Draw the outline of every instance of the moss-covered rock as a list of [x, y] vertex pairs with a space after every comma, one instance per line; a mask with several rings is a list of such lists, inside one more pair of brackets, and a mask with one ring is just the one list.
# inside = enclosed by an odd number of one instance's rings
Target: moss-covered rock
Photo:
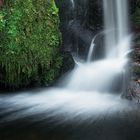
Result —
[[40, 83], [50, 84], [55, 78], [58, 74], [61, 64], [62, 59], [59, 53], [59, 44], [61, 36], [59, 30], [59, 25], [58, 10], [55, 5], [54, 0], [5, 0], [5, 5], [0, 11], [0, 82], [8, 86], [16, 87], [25, 86], [30, 84], [34, 81]]

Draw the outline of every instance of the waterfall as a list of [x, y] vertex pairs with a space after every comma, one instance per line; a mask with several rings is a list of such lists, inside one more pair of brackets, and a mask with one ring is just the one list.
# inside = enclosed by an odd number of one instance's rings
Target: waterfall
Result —
[[121, 57], [121, 56], [128, 51], [130, 42], [130, 38], [128, 30], [129, 29], [128, 22], [128, 4], [127, 0], [103, 0], [104, 18], [104, 27], [107, 32], [105, 38], [106, 58], [107, 57]]
[[[100, 60], [91, 62], [91, 60], [93, 53], [95, 45], [94, 41], [98, 34], [93, 38], [89, 51], [88, 58], [87, 57], [88, 64], [82, 65], [81, 65], [74, 70], [72, 75], [68, 83], [68, 87], [71, 89], [88, 91], [89, 90], [90, 90], [103, 93], [104, 92], [114, 92], [113, 87], [117, 86], [117, 85], [119, 78], [125, 70], [125, 66], [127, 63], [128, 59], [126, 54], [129, 52], [130, 40], [130, 36], [128, 30], [129, 26], [128, 25], [128, 19], [127, 0], [103, 0], [104, 18], [104, 22], [105, 32], [104, 30], [105, 38], [105, 45], [104, 43], [106, 57]], [[120, 89], [122, 88], [121, 86]]]
[[[36, 119], [45, 120], [46, 118], [46, 114], [51, 117], [51, 116], [59, 120], [60, 116], [65, 118], [60, 120], [68, 121], [70, 119], [79, 120], [91, 118], [98, 117], [97, 113], [98, 114], [106, 113], [109, 114], [117, 110], [121, 110], [123, 108], [126, 112], [126, 106], [125, 101], [122, 101], [119, 97], [121, 93], [117, 91], [115, 96], [113, 87], [117, 85], [119, 77], [122, 76], [122, 80], [118, 82], [123, 85], [122, 81], [125, 82], [125, 78], [121, 75], [125, 72], [126, 64], [128, 60], [127, 57], [127, 53], [129, 53], [130, 41], [130, 36], [129, 34], [127, 0], [103, 0], [104, 22], [105, 32], [104, 30], [105, 38], [105, 42], [104, 46], [106, 49], [106, 57], [100, 60], [92, 61], [91, 60], [93, 53], [95, 47], [98, 47], [98, 44], [95, 45], [95, 39], [97, 35], [92, 39], [91, 44], [87, 58], [88, 63], [79, 61], [76, 57], [75, 61], [77, 64], [75, 67], [62, 82], [58, 88], [54, 87], [51, 89], [44, 90], [37, 94], [32, 95], [27, 92], [21, 95], [22, 96], [18, 95], [11, 97], [11, 95], [7, 96], [0, 96], [0, 106], [3, 110], [0, 114], [8, 114], [7, 118], [1, 121], [9, 121], [28, 116], [36, 115], [37, 114], [41, 114], [41, 118], [36, 117]], [[12, 116], [7, 113], [12, 110], [13, 112]], [[75, 1], [71, 0], [72, 6], [75, 7], [74, 2]], [[21, 113], [17, 112], [21, 109]], [[42, 116], [43, 112], [45, 114]], [[122, 86], [119, 88], [122, 89]], [[78, 117], [78, 119], [74, 118]]]
[[75, 8], [75, 4], [74, 0], [70, 0], [72, 5], [73, 10]]

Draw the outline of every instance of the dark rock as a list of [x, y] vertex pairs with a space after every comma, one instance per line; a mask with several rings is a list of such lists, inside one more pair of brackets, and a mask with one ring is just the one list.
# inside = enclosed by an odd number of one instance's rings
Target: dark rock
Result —
[[131, 71], [134, 79], [136, 80], [140, 79], [140, 47], [138, 46], [140, 46], [137, 42], [137, 46], [135, 47], [131, 57], [132, 57]]
[[138, 81], [131, 81], [129, 85], [127, 97], [126, 95], [127, 100], [128, 98], [134, 101], [139, 103], [140, 101], [140, 83], [139, 85]]
[[[86, 59], [87, 54], [93, 37], [94, 37], [97, 32], [97, 24], [98, 26], [100, 20], [102, 20], [101, 13], [96, 11], [101, 10], [101, 6], [99, 6], [99, 2], [97, 0], [93, 2], [94, 1], [88, 0], [81, 0], [75, 1], [75, 7], [72, 7], [72, 4], [70, 0], [58, 1], [60, 0], [55, 0], [57, 5], [59, 8], [59, 12], [61, 24], [60, 25], [60, 29], [62, 33], [62, 51], [65, 52], [74, 53], [83, 59]], [[92, 12], [93, 17], [97, 17], [96, 18], [92, 18], [91, 14]], [[97, 21], [98, 23], [94, 23]], [[98, 12], [98, 16], [97, 15]]]
[[131, 61], [129, 65], [128, 70], [130, 73], [129, 77], [128, 75], [129, 79], [127, 81], [127, 89], [124, 95], [125, 97], [126, 98], [130, 100], [132, 100], [138, 102], [140, 101], [140, 80], [139, 82], [140, 78], [140, 60], [139, 58], [140, 54], [140, 50], [137, 45], [135, 48], [134, 46], [134, 50], [130, 56], [131, 57]]

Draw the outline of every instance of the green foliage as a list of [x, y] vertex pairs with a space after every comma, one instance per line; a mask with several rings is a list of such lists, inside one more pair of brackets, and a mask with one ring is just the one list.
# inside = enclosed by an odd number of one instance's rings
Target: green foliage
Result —
[[5, 6], [0, 12], [0, 82], [12, 86], [17, 87], [30, 84], [34, 80], [39, 82], [48, 84], [53, 81], [58, 74], [61, 65], [62, 59], [59, 53], [59, 48], [58, 48], [60, 40], [60, 33], [58, 27], [59, 25], [58, 10], [55, 5], [54, 0], [5, 0]]
[[138, 6], [137, 9], [136, 8], [134, 15], [133, 13], [132, 19], [134, 23], [134, 25], [136, 28], [140, 28], [140, 8]]

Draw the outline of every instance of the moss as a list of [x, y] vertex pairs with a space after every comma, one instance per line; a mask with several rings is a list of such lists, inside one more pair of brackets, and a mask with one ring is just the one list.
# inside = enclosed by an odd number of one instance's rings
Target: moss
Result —
[[140, 75], [140, 67], [139, 66], [135, 66], [132, 68], [132, 72], [137, 75]]
[[140, 8], [138, 7], [136, 7], [134, 14], [132, 16], [133, 25], [137, 28], [140, 28]]
[[59, 30], [59, 24], [58, 11], [53, 0], [5, 0], [5, 4], [4, 8], [0, 12], [0, 74], [0, 82], [5, 84], [5, 85], [17, 87], [25, 85], [29, 85], [32, 81], [36, 81], [40, 83], [44, 83], [49, 84], [53, 81], [58, 74], [61, 64], [62, 59], [59, 53], [59, 44], [61, 36]]

